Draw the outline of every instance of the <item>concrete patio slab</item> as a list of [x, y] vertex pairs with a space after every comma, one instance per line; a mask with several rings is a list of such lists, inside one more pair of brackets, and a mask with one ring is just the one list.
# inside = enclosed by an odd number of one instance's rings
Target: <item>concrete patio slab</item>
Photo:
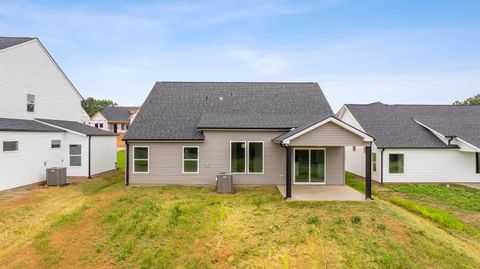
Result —
[[461, 184], [461, 185], [472, 188], [479, 189], [480, 189], [480, 183], [465, 183]]
[[[288, 200], [299, 201], [365, 201], [365, 195], [355, 190], [348, 186], [336, 186], [314, 185], [292, 185], [292, 198]], [[285, 185], [277, 185], [277, 187], [284, 197], [286, 192]]]

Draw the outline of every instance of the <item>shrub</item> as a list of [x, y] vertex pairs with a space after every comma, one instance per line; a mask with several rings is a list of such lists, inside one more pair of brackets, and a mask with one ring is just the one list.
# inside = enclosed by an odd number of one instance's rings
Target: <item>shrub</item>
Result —
[[315, 225], [320, 223], [320, 218], [317, 216], [309, 216], [306, 221], [306, 223], [312, 225], [312, 224]]
[[351, 220], [353, 224], [361, 224], [361, 217], [356, 215], [357, 216], [352, 216]]

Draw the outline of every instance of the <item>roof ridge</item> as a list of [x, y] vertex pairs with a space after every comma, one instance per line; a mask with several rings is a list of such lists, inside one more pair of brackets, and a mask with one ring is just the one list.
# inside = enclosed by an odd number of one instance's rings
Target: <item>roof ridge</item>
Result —
[[200, 84], [215, 83], [221, 84], [219, 83], [232, 84], [250, 83], [261, 84], [318, 84], [318, 82], [301, 82], [287, 81], [283, 82], [279, 81], [156, 81], [156, 83], [196, 83]]

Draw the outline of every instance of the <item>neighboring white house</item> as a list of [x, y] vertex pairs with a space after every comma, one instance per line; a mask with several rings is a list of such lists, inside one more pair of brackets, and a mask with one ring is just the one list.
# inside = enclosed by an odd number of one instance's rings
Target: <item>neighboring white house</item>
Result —
[[95, 114], [90, 120], [90, 126], [114, 133], [124, 134], [128, 129], [131, 123], [135, 117], [140, 107], [120, 107], [107, 107], [102, 111]]
[[110, 133], [93, 128], [82, 123], [87, 121], [85, 112], [81, 106], [82, 97], [37, 38], [24, 38], [0, 37], [0, 190], [8, 189], [44, 181], [47, 167], [67, 167], [67, 176], [86, 177], [115, 169], [116, 161], [116, 148], [115, 137]]
[[[380, 103], [373, 103], [365, 105], [350, 104], [343, 107], [337, 114], [340, 119], [361, 130], [366, 132], [375, 138], [372, 148], [372, 179], [382, 183], [395, 182], [444, 182], [457, 183], [480, 182], [480, 106], [426, 105], [388, 105]], [[346, 170], [365, 177], [365, 147], [346, 147]]]

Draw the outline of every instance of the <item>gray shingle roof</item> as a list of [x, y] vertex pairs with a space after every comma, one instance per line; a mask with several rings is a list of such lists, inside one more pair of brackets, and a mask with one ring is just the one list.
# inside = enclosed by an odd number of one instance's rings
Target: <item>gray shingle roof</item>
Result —
[[[455, 113], [449, 114], [444, 117], [418, 116], [414, 119], [423, 124], [440, 133], [445, 136], [452, 136], [460, 138], [477, 147], [480, 147], [480, 107], [477, 107], [477, 109], [473, 109], [469, 111], [465, 111], [460, 115], [455, 115]], [[477, 113], [470, 114], [470, 112], [475, 112]]]
[[415, 120], [436, 119], [435, 121], [430, 120], [429, 123], [439, 127], [440, 121], [442, 130], [450, 135], [454, 134], [459, 136], [468, 134], [464, 139], [469, 140], [473, 143], [475, 142], [474, 138], [479, 136], [480, 132], [474, 133], [479, 128], [471, 129], [472, 120], [477, 117], [475, 122], [479, 123], [480, 113], [480, 106], [427, 105], [388, 105], [380, 103], [374, 103], [365, 105], [351, 104], [345, 105], [353, 114], [365, 131], [376, 139], [375, 143], [378, 147], [393, 148], [447, 148], [452, 147], [445, 144], [427, 129], [416, 122]]
[[6, 118], [0, 118], [0, 131], [17, 131], [40, 132], [64, 132], [63, 130], [52, 127], [49, 126], [38, 122], [33, 120], [14, 119]]
[[87, 135], [92, 136], [117, 136], [113, 133], [109, 132], [96, 128], [83, 124], [79, 122], [71, 121], [58, 120], [46, 119], [36, 119], [39, 121], [54, 125], [63, 128], [70, 130]]
[[139, 107], [108, 107], [101, 111], [101, 114], [109, 121], [129, 121], [129, 119], [132, 114], [130, 111], [134, 109], [137, 109]]
[[34, 39], [36, 38], [28, 37], [0, 37], [0, 50], [17, 45]]
[[128, 140], [186, 140], [203, 139], [203, 132], [197, 127], [214, 128], [284, 128], [296, 127], [313, 119], [324, 118], [333, 114], [331, 108], [317, 83], [281, 83], [259, 82], [157, 82], [147, 98], [125, 137]]

